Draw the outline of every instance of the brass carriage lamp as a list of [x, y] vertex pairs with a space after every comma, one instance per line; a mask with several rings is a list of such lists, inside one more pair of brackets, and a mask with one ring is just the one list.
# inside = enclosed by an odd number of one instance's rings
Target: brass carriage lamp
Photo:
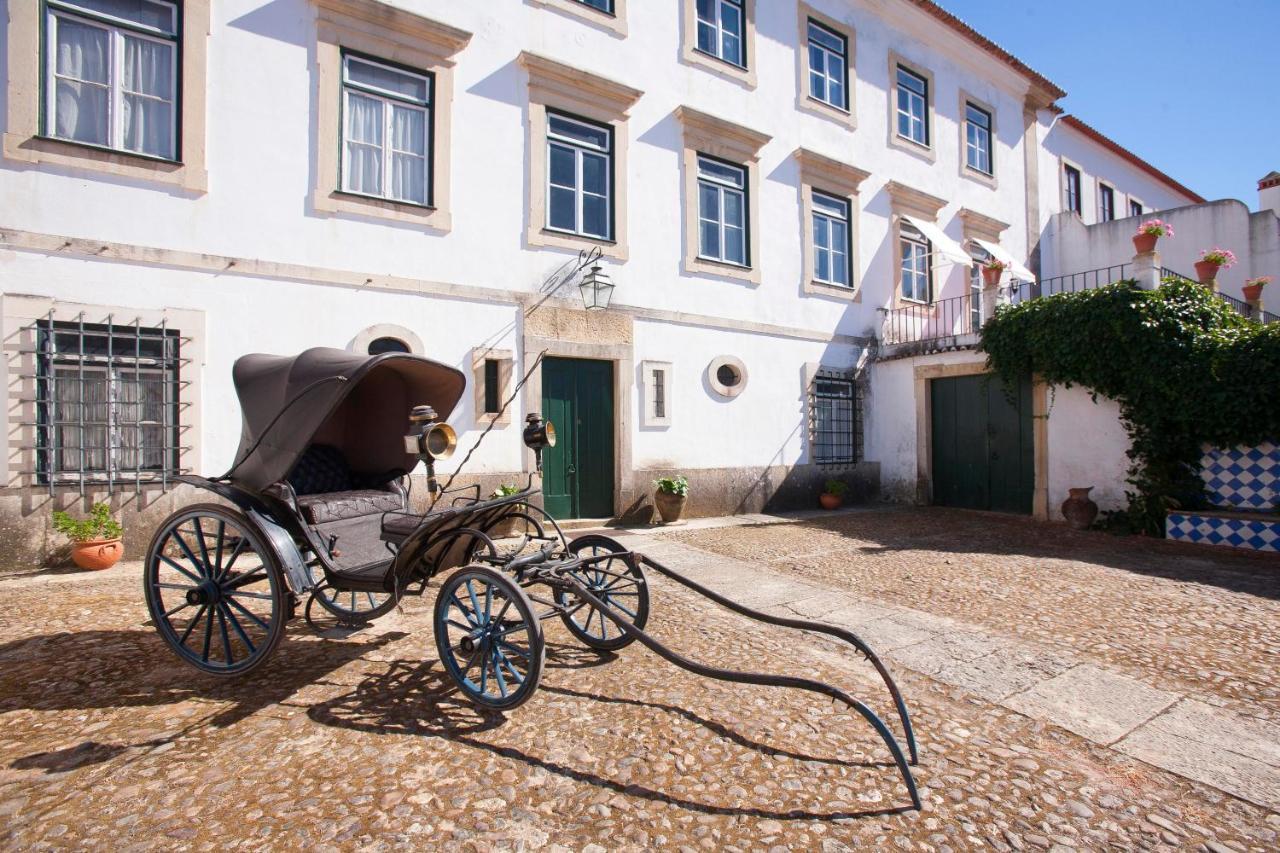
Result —
[[439, 421], [436, 411], [429, 405], [418, 405], [411, 409], [409, 417], [411, 433], [405, 436], [405, 449], [407, 453], [418, 455], [424, 463], [428, 474], [428, 486], [430, 493], [435, 494], [438, 489], [433, 463], [438, 459], [446, 459], [453, 455], [457, 445], [456, 431], [448, 424]]
[[603, 310], [608, 308], [612, 293], [615, 287], [608, 274], [604, 272], [601, 266], [597, 264], [584, 276], [579, 286], [580, 291], [586, 310]]
[[549, 421], [544, 419], [537, 413], [530, 413], [526, 419], [526, 426], [523, 432], [523, 440], [527, 447], [534, 451], [537, 470], [540, 474], [542, 470], [542, 451], [548, 447], [554, 447], [556, 443], [556, 435], [554, 425]]

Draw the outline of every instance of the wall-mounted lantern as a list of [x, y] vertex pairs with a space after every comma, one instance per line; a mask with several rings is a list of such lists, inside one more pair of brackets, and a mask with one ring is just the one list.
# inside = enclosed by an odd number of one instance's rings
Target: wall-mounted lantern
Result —
[[583, 278], [579, 286], [580, 291], [586, 310], [603, 310], [608, 308], [612, 293], [615, 287], [607, 273], [603, 271], [599, 264], [593, 266]]

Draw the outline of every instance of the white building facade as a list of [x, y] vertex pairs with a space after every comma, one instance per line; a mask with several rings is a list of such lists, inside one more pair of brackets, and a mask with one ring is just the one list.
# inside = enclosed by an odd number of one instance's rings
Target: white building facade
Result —
[[[179, 470], [216, 476], [231, 465], [240, 427], [230, 365], [245, 352], [293, 353], [312, 346], [417, 352], [462, 369], [473, 383], [452, 417], [464, 454], [491, 423], [493, 428], [457, 482], [521, 483], [534, 466], [518, 435], [530, 411], [567, 411], [579, 435], [553, 462], [558, 516], [646, 517], [653, 477], [680, 470], [692, 479], [691, 513], [705, 515], [811, 503], [825, 478], [844, 478], [859, 494], [919, 497], [916, 381], [898, 382], [877, 359], [890, 313], [974, 292], [973, 237], [1027, 265], [1062, 198], [1058, 176], [1064, 162], [1113, 182], [1118, 206], [1140, 199], [1146, 209], [1194, 202], [1168, 180], [1121, 159], [1055, 119], [1061, 90], [930, 2], [680, 0], [653, 8], [636, 0], [497, 0], [489, 3], [359, 0], [11, 0], [7, 5], [3, 156], [0, 160], [0, 315], [5, 329], [9, 443], [0, 502], [13, 556], [28, 559], [49, 550], [48, 512], [107, 498], [123, 512], [133, 553], [144, 547], [152, 524], [195, 493], [168, 481]], [[616, 286], [609, 310], [586, 312], [573, 284], [545, 300], [544, 281], [592, 250]]]

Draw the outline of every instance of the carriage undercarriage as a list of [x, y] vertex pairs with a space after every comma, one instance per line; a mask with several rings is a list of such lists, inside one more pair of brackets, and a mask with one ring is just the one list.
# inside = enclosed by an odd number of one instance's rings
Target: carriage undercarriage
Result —
[[[283, 640], [287, 623], [301, 612], [314, 628], [317, 606], [348, 626], [364, 625], [393, 610], [406, 595], [421, 595], [439, 578], [433, 613], [433, 632], [439, 659], [459, 691], [478, 706], [510, 712], [531, 698], [541, 679], [545, 650], [542, 623], [557, 618], [576, 639], [599, 652], [617, 652], [636, 641], [668, 662], [696, 674], [725, 682], [805, 690], [842, 703], [872, 726], [892, 756], [916, 809], [921, 805], [909, 765], [917, 762], [917, 747], [907, 707], [887, 668], [867, 645], [850, 632], [816, 622], [775, 616], [745, 607], [607, 536], [590, 534], [569, 540], [554, 520], [536, 506], [532, 481], [522, 492], [494, 499], [462, 498], [437, 509], [444, 491], [435, 486], [433, 463], [442, 451], [431, 443], [451, 434], [431, 415], [414, 420], [419, 455], [427, 464], [433, 504], [426, 514], [408, 511], [408, 493], [360, 492], [355, 515], [330, 519], [342, 506], [350, 510], [353, 492], [327, 495], [326, 515], [308, 514], [306, 495], [291, 487], [282, 476], [298, 466], [302, 450], [264, 467], [256, 489], [233, 478], [182, 477], [185, 482], [212, 491], [232, 504], [197, 504], [175, 512], [159, 529], [147, 553], [144, 588], [153, 623], [170, 648], [195, 668], [219, 675], [242, 675], [264, 664]], [[823, 635], [851, 646], [877, 670], [892, 700], [909, 759], [891, 730], [870, 707], [838, 688], [810, 678], [723, 669], [683, 656], [646, 631], [651, 601], [646, 568], [740, 615], [768, 624]], [[555, 438], [549, 425], [532, 415], [524, 439], [536, 455]], [[389, 501], [401, 508], [382, 511], [375, 506]], [[331, 422], [336, 403], [321, 414]], [[379, 356], [369, 360], [375, 366], [393, 357]], [[421, 388], [406, 387], [404, 394], [422, 394]], [[319, 383], [313, 380], [293, 401]]]

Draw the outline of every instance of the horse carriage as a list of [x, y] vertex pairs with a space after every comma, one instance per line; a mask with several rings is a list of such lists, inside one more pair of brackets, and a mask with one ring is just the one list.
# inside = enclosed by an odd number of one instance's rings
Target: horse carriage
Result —
[[[218, 495], [224, 502], [187, 505], [161, 523], [146, 553], [144, 587], [151, 620], [164, 641], [181, 659], [207, 674], [240, 676], [263, 665], [283, 641], [287, 625], [301, 610], [310, 625], [317, 606], [344, 625], [361, 626], [393, 610], [407, 595], [421, 595], [441, 576], [433, 611], [434, 640], [444, 669], [466, 698], [484, 708], [508, 711], [527, 701], [539, 685], [544, 659], [543, 621], [558, 618], [575, 638], [594, 650], [614, 652], [637, 641], [664, 659], [697, 674], [723, 681], [800, 689], [828, 696], [858, 713], [875, 729], [893, 757], [917, 809], [920, 801], [905, 755], [893, 733], [867, 705], [835, 687], [807, 678], [721, 669], [697, 662], [669, 649], [645, 631], [651, 602], [646, 568], [751, 619], [835, 638], [849, 644], [877, 669], [892, 699], [913, 765], [918, 756], [906, 704], [885, 666], [870, 648], [852, 633], [820, 623], [779, 617], [746, 608], [607, 536], [588, 534], [569, 539], [554, 519], [538, 507], [533, 478], [516, 494], [483, 500], [478, 486], [451, 492], [437, 483], [434, 463], [453, 454], [457, 436], [445, 421], [465, 390], [465, 375], [450, 366], [403, 352], [369, 356], [318, 347], [290, 357], [257, 354], [241, 357], [232, 372], [244, 419], [238, 452], [228, 473], [216, 478], [183, 475], [178, 480]], [[554, 425], [530, 413], [522, 437], [541, 469], [541, 451], [555, 443]], [[410, 473], [421, 461], [426, 469], [428, 511], [412, 510]]]

